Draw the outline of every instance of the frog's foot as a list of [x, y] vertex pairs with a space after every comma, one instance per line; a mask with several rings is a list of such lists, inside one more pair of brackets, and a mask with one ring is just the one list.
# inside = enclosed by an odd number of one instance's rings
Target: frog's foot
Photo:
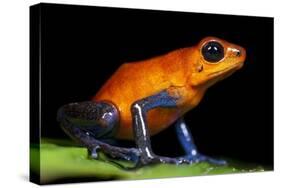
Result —
[[204, 155], [200, 154], [199, 155], [198, 153], [194, 155], [190, 154], [192, 155], [187, 155], [182, 158], [185, 158], [188, 162], [189, 160], [190, 164], [202, 162], [206, 162], [216, 165], [227, 165], [227, 162], [225, 160], [217, 159]]
[[159, 163], [174, 164], [178, 165], [181, 164], [185, 163], [189, 164], [190, 162], [186, 159], [183, 157], [176, 158], [172, 158], [168, 157], [160, 156], [154, 154], [152, 155], [151, 155], [143, 157], [140, 158], [139, 165], [155, 164]]
[[99, 157], [98, 152], [99, 150], [106, 154], [107, 155], [115, 159], [122, 159], [130, 161], [136, 161], [139, 159], [140, 153], [138, 149], [134, 148], [129, 148], [113, 146], [105, 142], [99, 140], [94, 137], [91, 132], [82, 128], [72, 124], [70, 121], [64, 120], [62, 125], [65, 132], [69, 134], [73, 139], [78, 141], [83, 145], [88, 148], [88, 150], [89, 158], [96, 159], [100, 158]]
[[99, 157], [98, 152], [99, 150], [108, 155], [112, 158], [116, 159], [120, 159], [134, 162], [138, 162], [140, 154], [139, 150], [135, 148], [126, 148], [113, 146], [106, 143], [101, 142], [96, 140], [97, 143], [98, 142], [97, 146], [96, 144], [89, 146], [88, 145], [88, 150], [89, 158], [96, 159], [100, 158]]
[[227, 163], [226, 161], [222, 160], [215, 159], [201, 154], [198, 151], [195, 145], [189, 129], [186, 123], [184, 122], [183, 118], [180, 118], [176, 123], [175, 125], [176, 131], [179, 141], [183, 148], [186, 154], [184, 157], [187, 160], [191, 162], [189, 163], [207, 162], [218, 165], [226, 165]]

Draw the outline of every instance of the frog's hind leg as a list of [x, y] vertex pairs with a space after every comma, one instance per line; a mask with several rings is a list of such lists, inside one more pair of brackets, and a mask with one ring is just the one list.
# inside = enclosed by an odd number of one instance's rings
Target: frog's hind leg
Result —
[[134, 148], [125, 148], [121, 147], [113, 146], [107, 143], [100, 141], [104, 139], [111, 138], [114, 134], [117, 128], [119, 121], [119, 115], [118, 111], [114, 105], [108, 102], [100, 102], [87, 101], [81, 102], [68, 104], [61, 107], [58, 111], [57, 118], [60, 123], [63, 130], [73, 139], [79, 142], [88, 148], [89, 157], [94, 158], [98, 158], [97, 150], [101, 150], [108, 155], [114, 158], [129, 160], [134, 161], [138, 159], [139, 153], [138, 149]]
[[180, 118], [176, 123], [175, 125], [176, 131], [179, 141], [182, 146], [184, 150], [186, 155], [184, 157], [191, 163], [195, 163], [205, 161], [210, 163], [219, 165], [223, 165], [227, 164], [226, 161], [222, 160], [215, 159], [201, 154], [198, 151], [196, 145], [195, 145], [191, 134], [186, 123], [185, 122], [183, 118]]

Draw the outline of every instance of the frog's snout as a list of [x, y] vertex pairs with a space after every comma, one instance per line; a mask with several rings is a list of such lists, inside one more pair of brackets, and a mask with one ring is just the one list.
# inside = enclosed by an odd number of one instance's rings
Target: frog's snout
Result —
[[240, 57], [242, 52], [240, 52], [242, 51], [238, 49], [234, 49], [234, 52], [233, 52], [236, 57]]
[[246, 50], [242, 47], [238, 47], [240, 48], [236, 49], [235, 54], [236, 57], [242, 57], [244, 62], [246, 55]]
[[230, 56], [240, 58], [245, 58], [246, 54], [246, 50], [242, 47], [236, 46], [234, 47], [229, 47], [229, 49], [228, 49], [230, 52]]
[[239, 66], [237, 68], [239, 69], [243, 67], [246, 57], [246, 51], [243, 47], [239, 47], [233, 52], [236, 58], [238, 58], [239, 64]]
[[232, 44], [234, 45], [229, 46], [227, 49], [228, 57], [229, 57], [233, 60], [229, 62], [233, 62], [231, 63], [236, 64], [236, 68], [239, 69], [243, 67], [245, 59], [246, 59], [246, 51], [243, 47], [236, 45]]

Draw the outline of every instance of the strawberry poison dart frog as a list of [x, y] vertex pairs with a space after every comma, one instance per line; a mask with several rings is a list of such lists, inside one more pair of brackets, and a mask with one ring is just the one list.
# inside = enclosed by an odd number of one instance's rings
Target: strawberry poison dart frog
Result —
[[[194, 46], [175, 50], [163, 55], [140, 61], [122, 64], [93, 97], [89, 101], [77, 102], [64, 105], [58, 111], [57, 119], [65, 132], [72, 138], [88, 148], [89, 156], [94, 159], [98, 158], [98, 150], [103, 152], [112, 158], [116, 158], [134, 161], [141, 165], [145, 165], [153, 163], [169, 163], [178, 164], [187, 163], [189, 164], [203, 161], [218, 164], [227, 164], [224, 160], [215, 159], [199, 153], [193, 141], [191, 134], [187, 125], [183, 119], [183, 115], [198, 105], [209, 87], [229, 76], [243, 66], [246, 55], [245, 49], [239, 46], [215, 37], [206, 37]], [[169, 125], [174, 125], [179, 141], [185, 152], [184, 156], [173, 158], [156, 155], [153, 151], [151, 145], [150, 137], [166, 129]], [[107, 138], [113, 138], [119, 140], [135, 140], [136, 147], [127, 148], [114, 145], [106, 142]]]

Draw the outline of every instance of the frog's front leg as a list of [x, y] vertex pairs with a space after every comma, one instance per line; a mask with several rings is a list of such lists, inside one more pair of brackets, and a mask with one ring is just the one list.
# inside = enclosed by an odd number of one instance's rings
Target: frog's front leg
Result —
[[172, 108], [177, 106], [177, 100], [179, 100], [179, 96], [171, 96], [169, 89], [162, 91], [159, 93], [137, 101], [132, 104], [131, 108], [133, 123], [133, 128], [135, 140], [137, 146], [140, 152], [140, 158], [139, 162], [142, 163], [139, 165], [145, 165], [151, 163], [175, 163], [173, 164], [189, 163], [189, 161], [183, 158], [173, 158], [158, 156], [152, 151], [149, 132], [146, 119], [147, 113], [150, 110], [157, 107]]
[[182, 146], [184, 150], [186, 155], [183, 157], [185, 158], [192, 163], [195, 163], [205, 161], [210, 163], [219, 165], [223, 165], [227, 164], [226, 161], [222, 160], [215, 159], [208, 156], [203, 155], [198, 152], [196, 145], [195, 145], [191, 134], [186, 123], [185, 122], [183, 118], [179, 118], [181, 119], [178, 119], [175, 125], [176, 132], [180, 143]]
[[100, 139], [104, 139], [112, 137], [114, 134], [119, 122], [119, 113], [116, 107], [112, 104], [108, 102], [98, 102], [88, 101], [82, 102], [68, 104], [61, 107], [58, 111], [57, 119], [60, 123], [63, 130], [72, 138], [88, 148], [90, 158], [98, 158], [97, 151], [98, 149], [109, 155], [114, 158], [119, 158], [127, 160], [137, 160], [139, 155], [139, 150], [135, 148], [125, 148], [113, 146], [104, 142], [100, 141]]

